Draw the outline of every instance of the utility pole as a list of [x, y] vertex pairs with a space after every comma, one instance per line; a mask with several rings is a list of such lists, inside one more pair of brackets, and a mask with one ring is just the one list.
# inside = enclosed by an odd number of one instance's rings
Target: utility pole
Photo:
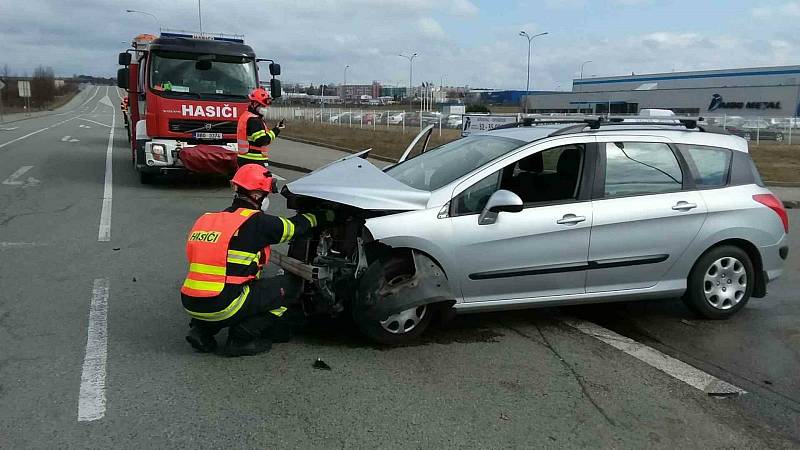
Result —
[[413, 71], [413, 59], [419, 55], [416, 52], [409, 56], [402, 54], [398, 56], [408, 59], [410, 64], [409, 77], [409, 89], [407, 93], [409, 100], [409, 107], [413, 112], [412, 98], [413, 100], [412, 93]]
[[201, 0], [198, 0], [198, 11], [199, 25], [201, 36], [203, 32], [202, 29], [202, 19], [201, 4]]
[[527, 67], [527, 72], [526, 93], [525, 104], [524, 109], [526, 114], [527, 112], [528, 98], [530, 94], [530, 71], [531, 49], [531, 43], [534, 38], [548, 34], [548, 32], [545, 32], [530, 36], [526, 31], [520, 31], [519, 35], [526, 38], [528, 42]]

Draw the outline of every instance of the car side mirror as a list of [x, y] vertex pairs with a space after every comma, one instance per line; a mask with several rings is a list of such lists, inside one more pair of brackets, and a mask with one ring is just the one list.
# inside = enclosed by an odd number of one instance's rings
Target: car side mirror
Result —
[[271, 96], [273, 99], [280, 98], [282, 94], [281, 84], [280, 80], [274, 78], [270, 80], [270, 92]]
[[269, 64], [269, 71], [271, 76], [279, 76], [281, 73], [281, 68], [280, 64], [274, 62]]
[[487, 225], [496, 223], [498, 216], [500, 212], [520, 212], [523, 208], [523, 200], [516, 194], [507, 190], [498, 190], [492, 194], [479, 217], [478, 222], [479, 225]]
[[119, 65], [127, 66], [130, 65], [131, 61], [131, 54], [127, 52], [121, 52], [123, 53], [119, 53], [118, 60]]
[[120, 68], [117, 72], [117, 86], [122, 89], [128, 89], [129, 85], [129, 68]]

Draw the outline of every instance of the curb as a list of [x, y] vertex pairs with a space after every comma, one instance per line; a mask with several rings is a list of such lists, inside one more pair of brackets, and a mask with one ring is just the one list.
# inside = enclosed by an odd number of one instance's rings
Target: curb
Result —
[[[364, 150], [356, 150], [327, 143], [289, 136], [281, 133], [281, 138], [297, 142], [324, 147], [348, 153], [354, 154]], [[397, 162], [397, 158], [391, 158], [384, 156], [370, 153], [369, 158], [392, 163]]]
[[788, 200], [782, 200], [784, 207], [788, 209], [793, 209], [800, 208], [800, 201]]
[[305, 167], [284, 163], [279, 162], [272, 159], [270, 159], [269, 164], [271, 167], [275, 167], [289, 170], [304, 173], [310, 173], [315, 169], [310, 169]]
[[766, 180], [768, 181], [764, 181], [764, 184], [768, 186], [781, 187], [800, 187], [800, 182], [790, 182], [774, 181], [770, 181]]

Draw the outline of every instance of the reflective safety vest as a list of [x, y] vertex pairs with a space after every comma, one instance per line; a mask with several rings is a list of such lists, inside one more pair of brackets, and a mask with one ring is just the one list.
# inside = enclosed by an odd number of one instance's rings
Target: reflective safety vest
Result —
[[[181, 293], [194, 297], [215, 297], [221, 293], [226, 284], [244, 284], [258, 277], [263, 266], [269, 260], [270, 246], [256, 253], [252, 253], [229, 249], [230, 241], [240, 228], [258, 210], [240, 208], [233, 212], [224, 212], [206, 213], [197, 220], [188, 235], [186, 249], [189, 266], [188, 274], [181, 289]], [[232, 276], [227, 274], [227, 263], [248, 266], [256, 262], [259, 268], [258, 274], [245, 276]], [[249, 290], [246, 285], [238, 300], [240, 307]], [[228, 308], [234, 307], [235, 300]]]
[[239, 119], [237, 125], [237, 146], [239, 157], [259, 161], [264, 161], [268, 160], [268, 156], [269, 148], [257, 146], [250, 142], [265, 136], [269, 136], [273, 141], [275, 137], [274, 131], [263, 129], [258, 130], [251, 135], [247, 135], [247, 124], [250, 118], [256, 117], [263, 125], [263, 120], [260, 116], [247, 110]]

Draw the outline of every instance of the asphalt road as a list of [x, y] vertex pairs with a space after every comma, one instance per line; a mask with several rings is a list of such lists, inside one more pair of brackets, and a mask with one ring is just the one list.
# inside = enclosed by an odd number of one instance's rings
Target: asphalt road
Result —
[[[604, 447], [609, 448], [790, 448], [800, 446], [800, 305], [800, 264], [790, 256], [788, 272], [765, 299], [755, 300], [732, 321], [712, 322], [695, 320], [677, 300], [461, 316], [416, 346], [396, 349], [373, 348], [346, 322], [324, 321], [305, 329], [293, 342], [276, 346], [266, 355], [234, 359], [194, 353], [183, 339], [188, 321], [180, 306], [178, 290], [186, 271], [182, 243], [188, 228], [199, 213], [226, 207], [232, 194], [225, 180], [180, 179], [143, 187], [132, 169], [120, 117], [115, 119], [111, 192], [106, 186], [106, 156], [113, 115], [119, 113], [117, 90], [91, 87], [55, 115], [0, 126], [0, 226], [0, 448], [284, 448], [393, 447], [414, 448]], [[714, 398], [600, 341], [563, 324], [562, 315], [580, 316], [652, 347], [749, 391], [738, 397]], [[96, 379], [81, 380], [87, 366], [103, 368], [105, 408], [98, 420], [78, 421], [83, 388], [101, 389]], [[90, 304], [107, 293], [107, 329], [97, 328], [97, 315], [90, 321]], [[86, 361], [88, 339], [107, 339], [107, 352]], [[98, 242], [104, 202], [110, 214], [110, 241]], [[270, 206], [278, 214], [286, 212], [283, 200], [275, 195]], [[312, 369], [315, 358], [326, 360], [332, 371]], [[275, 173], [290, 180], [302, 174], [276, 168]], [[279, 140], [274, 146], [289, 150], [294, 143]], [[800, 254], [794, 230], [791, 256]], [[800, 227], [800, 216], [792, 210], [794, 228]]]

